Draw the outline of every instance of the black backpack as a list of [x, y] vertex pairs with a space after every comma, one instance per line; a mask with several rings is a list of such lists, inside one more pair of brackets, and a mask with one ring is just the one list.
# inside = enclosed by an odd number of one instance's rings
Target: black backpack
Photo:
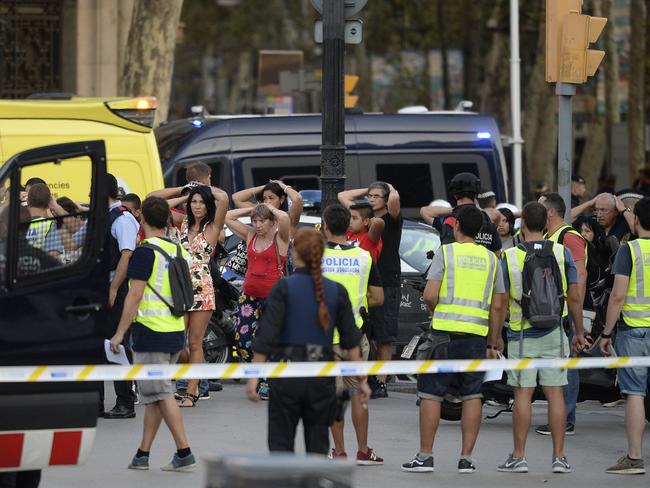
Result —
[[526, 255], [522, 272], [522, 296], [521, 300], [522, 316], [536, 329], [551, 329], [561, 324], [565, 300], [561, 272], [553, 251], [553, 242], [549, 241], [541, 242], [525, 242], [518, 247], [526, 251]]
[[168, 261], [168, 268], [172, 297], [172, 304], [168, 303], [161, 295], [161, 294], [147, 283], [147, 286], [155, 293], [157, 297], [167, 305], [173, 315], [178, 317], [182, 316], [189, 311], [193, 304], [194, 300], [194, 293], [188, 264], [186, 260], [183, 256], [181, 246], [177, 244], [177, 252], [176, 256], [170, 256], [165, 250], [149, 241], [140, 245], [161, 254]]

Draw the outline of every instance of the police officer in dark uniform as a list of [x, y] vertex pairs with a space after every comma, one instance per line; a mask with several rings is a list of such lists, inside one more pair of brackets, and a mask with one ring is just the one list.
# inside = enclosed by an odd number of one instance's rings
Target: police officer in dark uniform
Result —
[[[454, 229], [458, 212], [461, 208], [468, 205], [476, 206], [476, 199], [481, 190], [480, 178], [471, 173], [460, 173], [453, 177], [449, 184], [449, 193], [456, 201], [456, 206], [453, 210], [443, 207], [422, 207], [420, 213], [424, 220], [429, 223], [439, 232], [442, 245], [455, 242]], [[501, 241], [497, 229], [486, 212], [482, 211], [484, 224], [476, 237], [476, 243], [481, 245], [496, 253], [501, 252]]]
[[[359, 346], [361, 335], [356, 325], [347, 291], [343, 286], [322, 276], [321, 264], [325, 245], [323, 237], [316, 229], [304, 228], [296, 232], [292, 252], [297, 271], [292, 275], [278, 282], [273, 288], [268, 298], [258, 326], [257, 334], [252, 344], [253, 362], [278, 361], [333, 361], [333, 337], [334, 327], [339, 331], [341, 347], [350, 351], [350, 359], [354, 361], [361, 360]], [[299, 378], [271, 379], [268, 412], [268, 443], [270, 451], [294, 451], [294, 443], [297, 424], [302, 419], [307, 452], [327, 455], [329, 448], [329, 429], [334, 420], [336, 409], [336, 386], [334, 377], [320, 378]], [[259, 401], [256, 389], [259, 379], [250, 379], [245, 390], [249, 400]], [[369, 397], [370, 391], [365, 377], [359, 377], [359, 394], [364, 404]]]

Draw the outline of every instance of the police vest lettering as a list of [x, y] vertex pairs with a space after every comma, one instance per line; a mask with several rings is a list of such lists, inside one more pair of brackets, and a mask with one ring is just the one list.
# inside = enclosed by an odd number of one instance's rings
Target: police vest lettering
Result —
[[650, 240], [646, 239], [639, 239], [625, 243], [629, 246], [632, 259], [632, 268], [622, 312], [623, 322], [630, 327], [650, 327]]
[[358, 257], [352, 256], [349, 257], [345, 256], [324, 256], [323, 261], [323, 271], [326, 273], [359, 273], [360, 269], [360, 262]]

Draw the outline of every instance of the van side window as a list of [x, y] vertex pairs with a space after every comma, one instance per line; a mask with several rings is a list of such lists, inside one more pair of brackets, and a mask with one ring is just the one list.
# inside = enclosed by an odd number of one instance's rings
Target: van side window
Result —
[[[85, 157], [60, 161], [56, 163], [43, 163], [22, 168], [19, 174], [21, 189], [21, 205], [19, 209], [18, 233], [16, 239], [17, 266], [14, 282], [17, 285], [36, 276], [55, 271], [60, 274], [64, 269], [76, 267], [89, 259], [89, 245], [93, 229], [89, 229], [90, 196], [92, 187], [92, 164], [90, 158]], [[65, 175], [76, 174], [84, 195], [89, 196], [83, 201], [74, 201], [66, 195]], [[45, 184], [38, 175], [45, 172], [49, 175]]]
[[280, 157], [248, 158], [239, 161], [235, 161], [235, 165], [241, 164], [244, 186], [249, 187], [263, 185], [272, 180], [281, 180], [298, 191], [303, 190], [320, 188], [320, 155], [311, 155], [299, 156], [289, 155]]
[[419, 207], [429, 204], [433, 199], [433, 188], [431, 176], [430, 164], [428, 163], [412, 163], [406, 164], [402, 163], [392, 164], [377, 164], [376, 169], [377, 179], [383, 181], [391, 182], [399, 193], [402, 207]]
[[[471, 173], [475, 175], [480, 178], [478, 166], [476, 163], [455, 162], [451, 163], [443, 163], [442, 165], [444, 180], [445, 182], [449, 182], [455, 175], [460, 173], [467, 172]], [[451, 195], [447, 194], [447, 200], [451, 202], [453, 200]], [[484, 185], [488, 182], [482, 181], [482, 184]], [[445, 184], [445, 189], [447, 186]]]

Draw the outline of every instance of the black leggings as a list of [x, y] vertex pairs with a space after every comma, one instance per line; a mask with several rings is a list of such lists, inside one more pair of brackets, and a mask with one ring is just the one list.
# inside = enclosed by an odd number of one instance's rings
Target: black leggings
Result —
[[303, 425], [306, 449], [307, 453], [327, 454], [329, 450], [329, 429], [333, 422], [336, 406], [336, 386], [334, 378], [287, 378], [289, 379], [270, 379], [270, 394], [268, 410], [268, 445], [270, 451], [284, 451], [293, 452], [297, 425], [301, 418]]

